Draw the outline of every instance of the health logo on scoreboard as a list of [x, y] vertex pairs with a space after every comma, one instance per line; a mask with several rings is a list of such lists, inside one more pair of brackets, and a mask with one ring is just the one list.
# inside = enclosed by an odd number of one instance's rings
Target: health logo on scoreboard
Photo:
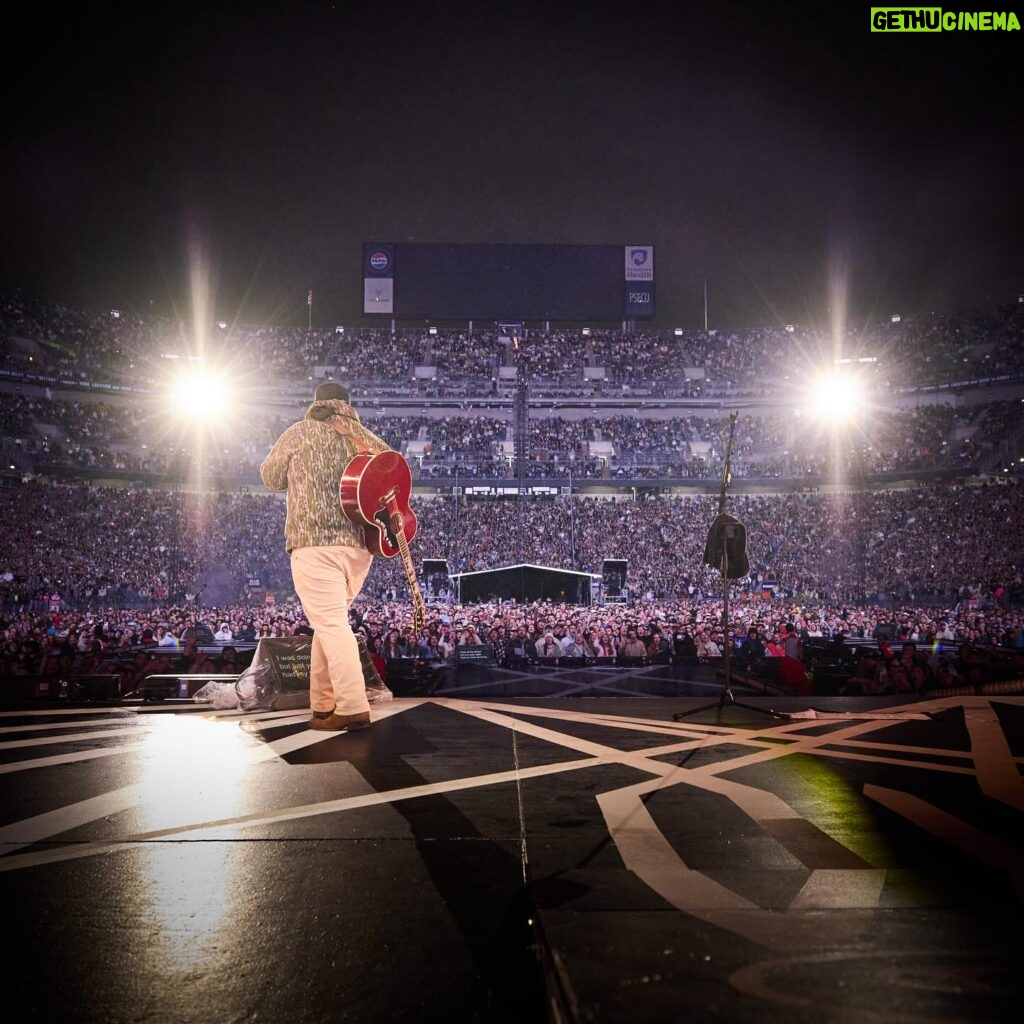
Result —
[[654, 259], [653, 246], [625, 246], [625, 280], [630, 281], [654, 281]]

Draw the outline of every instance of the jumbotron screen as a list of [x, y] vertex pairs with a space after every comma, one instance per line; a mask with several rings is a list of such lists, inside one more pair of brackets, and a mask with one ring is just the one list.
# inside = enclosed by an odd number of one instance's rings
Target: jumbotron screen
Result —
[[607, 321], [650, 317], [654, 316], [654, 245], [569, 245], [365, 243], [363, 249], [364, 312], [400, 318]]

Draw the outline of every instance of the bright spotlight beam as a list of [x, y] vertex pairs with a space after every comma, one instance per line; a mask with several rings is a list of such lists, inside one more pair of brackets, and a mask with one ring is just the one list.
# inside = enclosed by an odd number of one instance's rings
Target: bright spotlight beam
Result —
[[864, 399], [863, 390], [858, 380], [848, 375], [837, 374], [833, 372], [822, 376], [814, 380], [809, 389], [810, 407], [818, 418], [836, 423], [844, 423], [854, 419], [861, 409]]

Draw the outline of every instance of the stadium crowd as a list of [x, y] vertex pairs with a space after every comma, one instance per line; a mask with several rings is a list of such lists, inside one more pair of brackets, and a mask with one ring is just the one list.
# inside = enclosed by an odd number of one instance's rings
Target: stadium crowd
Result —
[[[733, 452], [733, 475], [742, 478], [824, 477], [836, 471], [848, 479], [872, 475], [947, 469], [954, 471], [977, 466], [981, 457], [1020, 426], [1020, 401], [998, 400], [965, 407], [935, 404], [905, 410], [873, 411], [857, 429], [843, 434], [834, 453], [830, 433], [801, 415], [743, 415], [738, 419]], [[20, 470], [61, 476], [77, 470], [106, 471], [131, 479], [180, 478], [182, 466], [195, 465], [198, 458], [194, 436], [183, 430], [173, 431], [165, 417], [155, 412], [142, 416], [119, 401], [32, 396], [9, 392], [0, 415], [0, 435]], [[719, 477], [729, 429], [720, 416], [693, 415], [641, 419], [616, 412], [603, 417], [532, 416], [527, 425], [527, 477], [574, 476], [591, 479], [637, 476], [667, 479], [714, 479]], [[455, 475], [509, 479], [516, 474], [512, 454], [514, 432], [510, 419], [473, 414], [381, 415], [369, 410], [365, 419], [396, 449], [410, 454], [414, 475], [425, 478]], [[258, 467], [270, 445], [290, 421], [279, 411], [248, 412], [243, 416], [218, 423], [202, 454], [204, 473], [214, 478], [258, 485]]]
[[[844, 678], [845, 693], [901, 693], [1018, 677], [1024, 668], [1024, 612], [966, 601], [949, 610], [907, 605], [804, 604], [791, 601], [740, 601], [732, 606], [728, 631], [723, 624], [721, 599], [682, 598], [671, 601], [642, 600], [586, 607], [549, 602], [488, 602], [464, 606], [452, 601], [431, 601], [424, 629], [415, 631], [408, 602], [360, 600], [352, 610], [352, 625], [363, 633], [386, 682], [391, 661], [410, 661], [421, 670], [455, 664], [460, 646], [490, 644], [499, 665], [553, 664], [565, 659], [600, 664], [670, 664], [682, 669], [719, 664], [728, 646], [736, 670], [780, 678], [783, 664], [791, 672], [787, 681], [800, 691], [815, 662], [811, 650], [838, 662], [850, 654], [845, 639], [872, 638], [854, 658]], [[310, 634], [310, 627], [297, 600], [271, 604], [159, 605], [138, 609], [61, 610], [57, 601], [51, 611], [5, 611], [0, 619], [0, 678], [24, 676], [69, 680], [80, 676], [117, 676], [119, 696], [136, 693], [148, 675], [238, 675], [250, 662], [259, 639]]]
[[[107, 487], [56, 486], [29, 481], [0, 487], [0, 512], [6, 525], [0, 546], [0, 606], [29, 605], [41, 594], [59, 593], [63, 602], [142, 604], [194, 592], [214, 578], [231, 599], [245, 597], [249, 579], [277, 591], [288, 589], [290, 577], [282, 542], [283, 502], [267, 494], [214, 492], [199, 493]], [[780, 593], [808, 600], [846, 600], [954, 598], [966, 589], [978, 596], [1019, 587], [1024, 536], [1024, 487], [992, 485], [976, 487], [930, 486], [896, 491], [733, 495], [728, 507], [746, 526], [752, 590], [771, 583]], [[520, 531], [514, 500], [431, 497], [415, 498], [419, 529], [415, 540], [416, 558], [445, 559], [453, 574], [522, 562], [599, 574], [606, 558], [627, 558], [630, 592], [655, 599], [714, 592], [715, 571], [702, 564], [707, 529], [717, 510], [717, 497], [694, 495], [625, 500], [573, 496], [528, 500]], [[404, 593], [404, 572], [398, 560], [377, 559], [367, 582], [368, 593]]]
[[[1024, 599], [1020, 570], [1024, 493], [1019, 486], [933, 488], [848, 495], [735, 496], [729, 507], [748, 525], [752, 575], [734, 588], [733, 617], [728, 639], [721, 625], [720, 576], [701, 561], [706, 528], [715, 511], [712, 497], [612, 500], [532, 501], [524, 511], [529, 561], [599, 573], [603, 558], [622, 557], [629, 562], [625, 600], [586, 607], [506, 604], [460, 605], [456, 586], [428, 590], [432, 615], [426, 634], [413, 638], [407, 581], [395, 560], [377, 560], [359, 608], [372, 648], [385, 658], [389, 634], [396, 633], [391, 655], [447, 663], [453, 643], [494, 643], [508, 657], [517, 641], [530, 658], [584, 657], [717, 658], [730, 642], [741, 659], [751, 625], [777, 649], [790, 622], [805, 636], [874, 635], [889, 622], [893, 641], [911, 641], [924, 650], [915, 673], [888, 664], [897, 654], [858, 666], [851, 685], [865, 692], [893, 692], [992, 677], [992, 648], [1019, 649], [1024, 641]], [[249, 494], [197, 494], [25, 483], [0, 487], [0, 513], [8, 525], [0, 557], [0, 675], [118, 674], [121, 693], [132, 692], [147, 674], [229, 672], [244, 665], [237, 647], [267, 636], [290, 636], [309, 627], [292, 593], [281, 541], [283, 508], [275, 497]], [[453, 572], [513, 563], [520, 558], [515, 518], [507, 501], [430, 499], [418, 501], [417, 555], [446, 558]], [[203, 651], [196, 642], [199, 618], [217, 628], [222, 649]], [[936, 657], [944, 638], [957, 643], [955, 655]], [[546, 633], [569, 628], [563, 650]]]
[[[446, 664], [459, 644], [492, 642], [502, 657], [705, 660], [734, 649], [740, 664], [787, 655], [787, 642], [812, 645], [844, 634], [878, 637], [880, 658], [856, 666], [849, 685], [861, 692], [897, 692], [976, 678], [987, 652], [1024, 647], [1024, 489], [1010, 476], [1003, 485], [917, 484], [897, 490], [877, 490], [880, 474], [977, 469], [998, 441], [1020, 435], [1020, 402], [996, 399], [963, 406], [938, 392], [932, 404], [877, 410], [833, 450], [831, 441], [797, 414], [744, 414], [736, 425], [732, 469], [738, 478], [798, 481], [837, 472], [856, 485], [846, 493], [737, 494], [728, 508], [746, 524], [751, 573], [733, 586], [733, 617], [727, 629], [721, 622], [721, 578], [702, 558], [718, 497], [650, 495], [629, 483], [643, 478], [718, 481], [728, 435], [723, 419], [698, 407], [667, 416], [533, 414], [525, 427], [528, 477], [610, 481], [620, 493], [604, 497], [553, 494], [521, 502], [461, 496], [418, 497], [415, 558], [445, 559], [454, 577], [429, 590], [430, 620], [424, 634], [413, 636], [408, 587], [400, 561], [377, 559], [355, 612], [377, 655]], [[126, 689], [160, 668], [232, 672], [259, 638], [309, 630], [294, 595], [282, 540], [283, 506], [280, 497], [248, 492], [271, 442], [301, 410], [277, 407], [216, 428], [205, 447], [170, 429], [152, 404], [165, 353], [188, 353], [196, 341], [184, 323], [112, 311], [96, 314], [10, 296], [0, 298], [0, 368], [7, 389], [0, 413], [0, 444], [9, 470], [0, 489], [0, 675], [90, 674], [115, 667]], [[527, 330], [520, 339], [495, 330], [258, 327], [212, 324], [206, 350], [298, 383], [315, 375], [337, 375], [367, 399], [365, 417], [395, 448], [408, 452], [418, 478], [515, 478], [512, 423], [508, 418], [470, 413], [379, 414], [372, 396], [495, 394], [503, 367], [517, 366], [535, 395], [778, 395], [793, 374], [795, 356], [809, 366], [834, 349], [832, 334], [800, 326], [734, 331]], [[1018, 378], [1024, 307], [896, 320], [848, 332], [843, 354], [866, 359], [875, 393], [998, 378]], [[589, 604], [460, 604], [457, 573], [526, 562], [598, 574], [609, 557], [628, 560], [625, 593]], [[87, 399], [70, 398], [69, 385], [104, 384]], [[196, 468], [219, 488], [195, 485]]]
[[[605, 371], [590, 388], [651, 389], [654, 394], [775, 393], [781, 382], [796, 375], [795, 367], [831, 364], [838, 346], [832, 330], [800, 325], [734, 330], [635, 331], [529, 328], [514, 342], [492, 325], [471, 334], [465, 329], [407, 329], [258, 326], [225, 322], [211, 323], [202, 347], [213, 358], [221, 356], [235, 368], [259, 365], [266, 374], [304, 379], [317, 367], [343, 378], [363, 394], [392, 391], [402, 381], [416, 394], [415, 366], [435, 366], [438, 379], [423, 378], [421, 385], [434, 393], [457, 392], [464, 379], [494, 382], [502, 365], [519, 365], [534, 388], [583, 387], [585, 367]], [[72, 379], [99, 377], [133, 386], [157, 374], [162, 354], [198, 351], [193, 328], [184, 322], [144, 317], [124, 311], [85, 312], [17, 295], [0, 297], [0, 368], [54, 374]], [[849, 325], [838, 345], [847, 359], [873, 360], [876, 388], [934, 385], [1020, 374], [1019, 353], [1024, 336], [1024, 303], [1018, 302], [991, 309], [902, 317], [868, 325]]]

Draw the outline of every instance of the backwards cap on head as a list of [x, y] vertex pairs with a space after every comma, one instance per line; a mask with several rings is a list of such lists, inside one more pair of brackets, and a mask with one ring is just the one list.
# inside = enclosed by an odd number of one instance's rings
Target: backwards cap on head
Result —
[[350, 398], [350, 394], [347, 388], [335, 382], [322, 382], [317, 387], [315, 393], [314, 400], [319, 401], [340, 400], [348, 403]]

